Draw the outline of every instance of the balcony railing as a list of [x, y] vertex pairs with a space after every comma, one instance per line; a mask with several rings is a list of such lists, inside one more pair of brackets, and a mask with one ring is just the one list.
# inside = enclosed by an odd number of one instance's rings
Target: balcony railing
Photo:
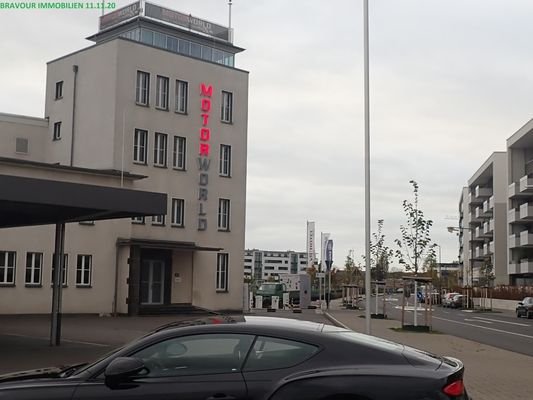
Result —
[[492, 210], [494, 209], [494, 196], [491, 196], [489, 199], [489, 209]]
[[533, 220], [533, 204], [531, 203], [525, 203], [521, 205], [520, 206], [520, 219], [523, 220]]
[[531, 178], [527, 175], [521, 178], [519, 182], [519, 189], [521, 193], [533, 193], [533, 178]]
[[479, 199], [480, 198], [487, 198], [493, 195], [493, 191], [492, 188], [483, 187], [479, 186], [476, 186], [475, 191], [475, 197]]
[[516, 262], [512, 262], [512, 260], [508, 265], [508, 271], [507, 269], [508, 274], [515, 274], [520, 273], [520, 269], [521, 264]]
[[520, 246], [533, 246], [533, 234], [526, 230], [527, 231], [524, 231], [520, 232]]
[[492, 228], [489, 221], [488, 221], [483, 224], [483, 232], [484, 236], [491, 236], [493, 232], [493, 225], [492, 223]]
[[490, 219], [489, 224], [489, 230], [490, 232], [494, 232], [494, 228], [495, 224], [494, 219]]
[[489, 242], [489, 251], [492, 255], [494, 252], [494, 241], [490, 241], [492, 242]]
[[468, 203], [471, 204], [482, 204], [483, 202], [483, 198], [479, 197], [480, 198], [476, 197], [475, 192], [470, 192], [468, 195]]
[[493, 209], [490, 207], [489, 200], [485, 200], [483, 204], [483, 216], [492, 216]]
[[533, 259], [524, 259], [520, 260], [520, 269], [519, 273], [533, 273]]
[[520, 209], [512, 209], [508, 211], [508, 222], [511, 223], [516, 223], [520, 218]]
[[509, 248], [515, 248], [520, 247], [520, 236], [518, 235], [514, 235], [514, 234], [509, 236], [508, 241]]

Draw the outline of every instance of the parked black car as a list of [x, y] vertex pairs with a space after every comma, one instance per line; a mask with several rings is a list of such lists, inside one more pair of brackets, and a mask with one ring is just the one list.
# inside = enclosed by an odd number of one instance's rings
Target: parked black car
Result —
[[215, 400], [220, 399], [323, 400], [327, 399], [360, 400], [450, 400], [468, 400], [463, 383], [464, 365], [457, 359], [441, 357], [381, 339], [328, 325], [282, 318], [262, 317], [230, 318], [210, 317], [185, 323], [169, 324], [122, 348], [92, 364], [61, 369], [48, 369], [0, 376], [0, 399], [20, 400], [25, 399], [74, 399], [146, 399]]
[[533, 297], [526, 297], [520, 302], [518, 304], [516, 308], [516, 314], [518, 318], [522, 317], [523, 316], [528, 318], [529, 319], [533, 318]]

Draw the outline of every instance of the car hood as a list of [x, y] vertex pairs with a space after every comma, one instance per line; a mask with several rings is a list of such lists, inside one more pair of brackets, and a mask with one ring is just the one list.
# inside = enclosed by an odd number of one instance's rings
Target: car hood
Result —
[[48, 378], [60, 378], [61, 374], [67, 368], [63, 367], [51, 367], [49, 368], [43, 368], [31, 370], [21, 371], [0, 375], [0, 383], [16, 381], [29, 380]]

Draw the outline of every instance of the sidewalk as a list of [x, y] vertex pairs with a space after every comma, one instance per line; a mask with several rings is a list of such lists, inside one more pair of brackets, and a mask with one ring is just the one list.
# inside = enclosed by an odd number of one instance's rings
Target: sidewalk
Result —
[[[431, 334], [423, 333], [397, 332], [389, 328], [398, 328], [402, 325], [399, 321], [373, 319], [371, 323], [371, 334], [389, 340], [428, 351], [436, 354], [455, 357], [463, 361], [465, 368], [465, 384], [470, 395], [475, 400], [533, 400], [533, 357], [523, 355], [449, 335], [435, 333]], [[332, 303], [332, 309], [323, 313], [336, 325], [344, 326], [357, 332], [365, 333], [365, 319], [359, 317], [364, 315], [364, 311], [338, 309], [337, 305]]]

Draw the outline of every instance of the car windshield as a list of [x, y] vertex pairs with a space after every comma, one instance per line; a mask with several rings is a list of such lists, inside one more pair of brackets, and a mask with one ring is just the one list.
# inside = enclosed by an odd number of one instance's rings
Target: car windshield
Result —
[[276, 293], [278, 289], [278, 285], [274, 284], [263, 284], [259, 287], [258, 292], [265, 294], [274, 294]]

